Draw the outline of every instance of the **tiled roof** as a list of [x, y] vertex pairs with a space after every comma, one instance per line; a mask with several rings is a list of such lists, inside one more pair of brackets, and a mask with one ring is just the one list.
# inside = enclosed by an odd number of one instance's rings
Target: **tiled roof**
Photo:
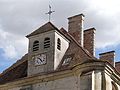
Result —
[[[93, 58], [93, 57], [89, 55], [89, 53], [85, 51], [86, 50], [82, 48], [79, 44], [79, 43], [76, 42], [74, 38], [70, 35], [69, 36], [68, 32], [64, 29], [63, 28], [58, 31], [71, 41], [70, 44], [69, 48], [68, 49], [65, 54], [65, 56], [64, 56], [62, 61], [57, 70], [61, 70], [74, 66], [76, 64], [80, 63], [89, 59], [89, 58]], [[18, 79], [25, 77], [27, 77], [27, 65], [28, 55], [26, 54], [23, 58], [19, 60], [9, 68], [3, 72], [0, 76], [0, 84], [12, 81]], [[62, 63], [64, 59], [64, 57], [65, 57], [67, 56], [72, 56], [72, 61], [69, 65], [68, 64], [66, 68], [66, 66], [62, 66]], [[52, 26], [51, 25], [50, 21], [47, 25], [48, 25]], [[34, 32], [32, 35], [35, 34]], [[46, 28], [46, 25], [45, 26]]]
[[[95, 60], [96, 58], [90, 55], [89, 52], [87, 52], [84, 48], [79, 45], [79, 43], [77, 43], [77, 42], [69, 33], [65, 32], [63, 28], [61, 30], [66, 36], [70, 38], [71, 41], [69, 47], [66, 52], [62, 60], [60, 65], [59, 65], [58, 69], [65, 69], [69, 67], [69, 68], [74, 66], [75, 65], [85, 62], [88, 60]], [[72, 59], [68, 65], [62, 65], [66, 57], [67, 58], [68, 57], [72, 57]]]
[[[47, 23], [34, 32], [28, 35], [27, 37], [41, 33], [55, 29], [56, 29], [67, 38], [70, 40], [70, 44], [68, 49], [65, 54], [62, 60], [61, 61], [61, 62], [56, 71], [65, 70], [68, 68], [70, 68], [78, 64], [83, 63], [90, 60], [96, 60], [96, 58], [92, 56], [91, 56], [89, 52], [87, 52], [87, 50], [80, 46], [80, 45], [67, 31], [63, 28], [62, 27], [59, 31], [52, 23], [49, 22]], [[27, 70], [28, 66], [27, 62], [28, 60], [28, 56], [27, 54], [24, 56], [9, 68], [2, 73], [0, 75], [0, 84], [3, 84], [11, 81], [20, 79], [21, 78], [27, 77]], [[65, 59], [66, 58], [68, 57], [71, 57], [71, 62], [70, 60], [69, 64], [65, 65], [63, 65], [63, 63]], [[120, 73], [120, 63], [116, 63], [116, 68]]]
[[4, 84], [4, 83], [19, 79], [27, 76], [27, 65], [28, 67], [27, 62], [28, 55], [27, 54], [24, 56], [14, 64], [3, 72], [3, 73], [0, 74], [0, 84]]
[[120, 73], [120, 62], [116, 62], [115, 65], [116, 70]]
[[30, 34], [25, 37], [29, 37], [32, 36], [42, 33], [53, 30], [58, 30], [58, 28], [54, 26], [51, 22], [48, 22], [36, 30], [34, 31]]

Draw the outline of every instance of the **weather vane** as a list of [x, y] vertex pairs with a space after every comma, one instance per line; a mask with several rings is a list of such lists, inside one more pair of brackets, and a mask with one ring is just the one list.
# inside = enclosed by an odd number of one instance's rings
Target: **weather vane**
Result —
[[49, 21], [50, 23], [51, 15], [52, 13], [56, 11], [52, 11], [51, 8], [51, 6], [49, 4], [49, 10], [46, 14], [50, 15], [49, 16]]

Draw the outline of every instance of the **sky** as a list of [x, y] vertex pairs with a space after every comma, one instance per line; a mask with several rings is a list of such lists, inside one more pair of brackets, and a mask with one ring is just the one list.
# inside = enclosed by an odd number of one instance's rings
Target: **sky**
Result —
[[95, 44], [96, 52], [96, 57], [98, 57], [99, 53], [103, 53], [103, 52], [115, 50], [116, 54], [116, 58], [115, 59], [117, 62], [120, 61], [120, 37], [119, 33], [120, 29], [120, 19], [119, 21], [120, 15], [120, 0], [0, 0], [0, 72], [1, 72], [10, 66], [22, 57], [28, 50], [28, 40], [25, 36], [35, 30], [39, 27], [47, 22], [48, 22], [48, 15], [44, 14], [48, 12], [48, 9], [49, 3], [55, 12], [52, 15], [51, 22], [56, 26], [59, 28], [64, 27], [67, 31], [68, 26], [68, 22], [67, 18], [71, 16], [73, 16], [82, 13], [85, 15], [84, 24], [84, 29], [87, 29], [92, 27], [96, 28]]

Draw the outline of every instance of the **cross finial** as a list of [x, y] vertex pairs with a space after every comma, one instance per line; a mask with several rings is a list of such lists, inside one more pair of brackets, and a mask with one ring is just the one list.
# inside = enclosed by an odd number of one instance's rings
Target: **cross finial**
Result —
[[50, 23], [51, 15], [52, 13], [56, 11], [52, 11], [51, 8], [51, 6], [49, 4], [49, 10], [46, 14], [50, 15], [49, 16], [49, 21]]

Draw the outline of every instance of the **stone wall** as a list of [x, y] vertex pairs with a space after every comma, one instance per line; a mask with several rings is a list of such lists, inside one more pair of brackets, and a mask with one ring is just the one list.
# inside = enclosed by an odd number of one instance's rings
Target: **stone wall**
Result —
[[[28, 76], [31, 75], [37, 74], [43, 72], [47, 72], [55, 70], [54, 69], [54, 52], [55, 38], [54, 39], [55, 35], [54, 31], [55, 33], [55, 31], [54, 30], [49, 32], [44, 33], [34, 36], [30, 37], [29, 40], [29, 46], [28, 61]], [[46, 60], [47, 63], [44, 65], [35, 66], [35, 60], [33, 58], [35, 55], [44, 54], [42, 53], [46, 54], [47, 58], [47, 62]], [[36, 40], [40, 41], [39, 42], [39, 50], [34, 52], [32, 50], [33, 46], [33, 42]], [[50, 47], [45, 49], [44, 48], [44, 39], [47, 37], [51, 38], [50, 39]]]

